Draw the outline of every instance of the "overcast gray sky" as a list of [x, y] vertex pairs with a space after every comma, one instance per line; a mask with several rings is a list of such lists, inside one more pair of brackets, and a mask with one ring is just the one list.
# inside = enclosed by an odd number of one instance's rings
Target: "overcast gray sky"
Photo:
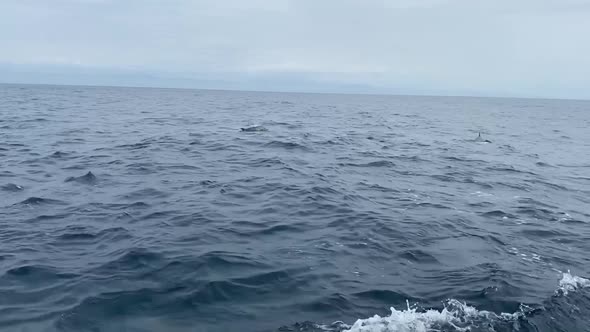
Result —
[[98, 84], [243, 89], [432, 94], [590, 98], [590, 0], [234, 0], [0, 0], [0, 81], [22, 83]]

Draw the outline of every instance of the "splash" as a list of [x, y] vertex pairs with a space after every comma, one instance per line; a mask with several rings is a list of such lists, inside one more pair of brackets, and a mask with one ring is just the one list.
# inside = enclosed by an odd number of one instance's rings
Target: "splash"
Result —
[[559, 294], [567, 295], [569, 292], [579, 290], [577, 289], [590, 287], [590, 280], [580, 277], [571, 274], [568, 269], [568, 273], [563, 273], [562, 279], [559, 282], [559, 287], [556, 292]]
[[352, 332], [424, 332], [447, 331], [471, 331], [481, 329], [486, 331], [491, 327], [502, 324], [517, 324], [517, 320], [523, 314], [519, 313], [507, 314], [508, 313], [497, 314], [487, 311], [479, 310], [455, 299], [451, 299], [446, 302], [445, 307], [441, 311], [435, 310], [418, 311], [416, 308], [412, 308], [408, 305], [406, 310], [397, 310], [392, 307], [390, 316], [382, 317], [376, 315], [370, 318], [357, 320], [347, 331]]
[[[354, 324], [343, 331], [354, 332], [432, 332], [453, 331], [462, 332], [510, 330], [518, 331], [521, 324], [531, 315], [539, 312], [523, 304], [518, 312], [512, 313], [503, 313], [499, 314], [483, 310], [479, 310], [453, 298], [445, 302], [443, 310], [419, 310], [408, 305], [405, 310], [398, 310], [392, 307], [390, 315], [385, 317], [376, 315], [366, 319], [358, 319]], [[585, 288], [590, 288], [590, 280], [573, 275], [569, 272], [563, 273], [556, 294], [565, 296], [569, 293]]]

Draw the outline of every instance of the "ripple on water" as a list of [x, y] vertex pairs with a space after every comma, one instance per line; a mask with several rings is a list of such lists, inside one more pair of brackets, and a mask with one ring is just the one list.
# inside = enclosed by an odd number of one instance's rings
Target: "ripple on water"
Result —
[[389, 168], [397, 166], [393, 162], [386, 160], [377, 160], [379, 161], [374, 161], [366, 163], [340, 163], [339, 166], [347, 167], [361, 167], [359, 168], [368, 167], [374, 167], [378, 168], [380, 167]]
[[289, 150], [311, 151], [311, 149], [307, 146], [306, 145], [294, 142], [284, 141], [272, 141], [263, 145], [265, 146], [263, 147], [269, 148], [273, 148]]
[[7, 183], [7, 184], [1, 186], [0, 188], [2, 191], [13, 192], [17, 192], [22, 191], [25, 189], [21, 186], [16, 184], [11, 183]]
[[38, 205], [64, 205], [68, 204], [66, 202], [54, 199], [45, 198], [37, 197], [30, 197], [16, 204], [17, 205], [27, 205], [31, 206]]
[[[583, 153], [588, 135], [583, 130], [590, 104], [584, 102], [485, 98], [322, 95], [206, 91], [125, 88], [15, 87], [1, 86], [0, 111], [15, 109], [0, 116], [4, 131], [0, 133], [0, 301], [0, 331], [276, 331], [355, 331], [586, 331], [590, 314], [590, 289], [586, 285], [588, 242], [588, 157]], [[473, 144], [474, 133], [480, 130], [488, 135], [495, 144]], [[241, 132], [240, 126], [262, 123], [269, 131]], [[579, 276], [555, 272], [577, 269]], [[552, 139], [566, 132], [571, 140]]]
[[114, 243], [121, 240], [131, 239], [132, 237], [129, 231], [123, 227], [114, 227], [103, 229], [99, 231], [88, 229], [85, 227], [72, 227], [70, 226], [63, 230], [61, 234], [56, 235], [54, 245], [63, 245], [82, 244], [86, 245], [99, 243], [102, 242]]
[[404, 259], [420, 264], [439, 263], [439, 261], [432, 255], [424, 251], [417, 249], [413, 250], [407, 250], [400, 254], [399, 256]]
[[164, 198], [168, 196], [169, 196], [169, 194], [154, 188], [145, 188], [137, 190], [121, 195], [120, 198], [128, 200], [136, 200], [149, 199]]

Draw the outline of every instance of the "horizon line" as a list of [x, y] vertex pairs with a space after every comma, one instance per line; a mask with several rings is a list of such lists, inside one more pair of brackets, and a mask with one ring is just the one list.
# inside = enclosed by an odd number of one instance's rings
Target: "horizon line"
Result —
[[586, 99], [582, 98], [544, 97], [518, 96], [461, 95], [462, 94], [453, 95], [431, 94], [407, 94], [385, 93], [348, 92], [335, 92], [280, 90], [232, 89], [214, 88], [180, 87], [145, 85], [146, 86], [134, 85], [111, 85], [89, 84], [74, 84], [52, 83], [22, 83], [4, 82], [0, 81], [0, 85], [27, 86], [46, 86], [69, 87], [111, 88], [147, 89], [191, 90], [227, 92], [247, 92], [270, 93], [310, 94], [327, 95], [377, 96], [384, 97], [423, 97], [446, 98], [470, 98], [493, 99], [515, 99], [538, 100], [556, 100], [590, 102], [590, 98]]

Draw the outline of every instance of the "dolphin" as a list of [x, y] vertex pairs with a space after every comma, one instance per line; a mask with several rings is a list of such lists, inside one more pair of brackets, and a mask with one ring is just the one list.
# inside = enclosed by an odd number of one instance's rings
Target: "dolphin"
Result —
[[260, 132], [267, 131], [269, 130], [262, 126], [250, 126], [252, 127], [239, 128], [244, 132]]
[[70, 177], [65, 180], [65, 182], [76, 182], [86, 184], [94, 184], [98, 181], [97, 180], [96, 176], [90, 171], [89, 172], [82, 176], [76, 177]]
[[493, 143], [489, 140], [485, 139], [482, 138], [481, 133], [480, 131], [478, 134], [478, 137], [474, 140], [475, 142], [488, 143]]

